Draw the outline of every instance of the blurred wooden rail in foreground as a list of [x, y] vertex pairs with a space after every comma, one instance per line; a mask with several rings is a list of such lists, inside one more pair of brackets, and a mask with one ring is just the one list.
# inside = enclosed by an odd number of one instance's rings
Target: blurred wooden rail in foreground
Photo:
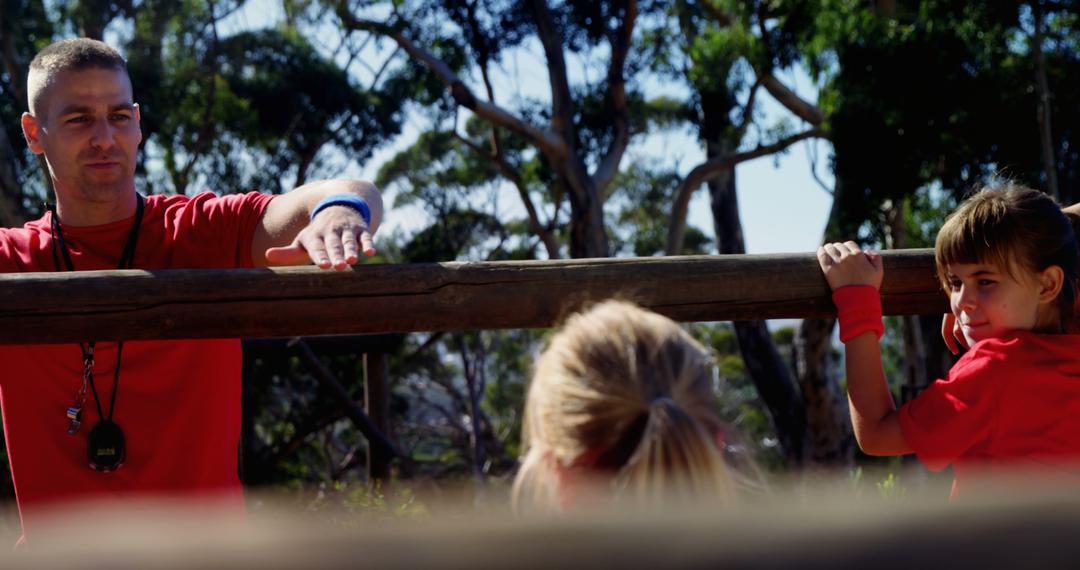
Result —
[[[548, 327], [585, 302], [619, 295], [680, 321], [705, 321], [824, 317], [835, 314], [827, 286], [813, 253], [792, 254], [583, 259], [578, 260], [359, 265], [345, 272], [323, 271], [310, 267], [232, 270], [152, 270], [0, 274], [0, 344], [61, 343], [92, 340], [256, 337]], [[948, 306], [935, 275], [932, 250], [884, 251], [886, 275], [882, 290], [886, 315], [943, 313]]]
[[547, 520], [517, 519], [501, 513], [464, 513], [424, 520], [357, 518], [348, 526], [334, 522], [330, 512], [261, 512], [248, 525], [227, 525], [228, 518], [201, 511], [190, 500], [184, 509], [121, 511], [114, 506], [65, 509], [66, 519], [59, 520], [51, 533], [30, 539], [29, 552], [0, 554], [3, 568], [94, 569], [218, 568], [296, 569], [367, 568], [382, 570], [510, 569], [525, 570], [589, 568], [632, 569], [814, 570], [1035, 569], [1074, 569], [1080, 556], [1080, 503], [1074, 489], [1032, 498], [1024, 487], [1005, 487], [996, 502], [947, 503], [945, 498], [909, 497], [902, 501], [858, 501], [849, 494], [816, 501], [812, 493], [799, 500], [761, 500], [751, 506], [696, 512], [601, 513]]

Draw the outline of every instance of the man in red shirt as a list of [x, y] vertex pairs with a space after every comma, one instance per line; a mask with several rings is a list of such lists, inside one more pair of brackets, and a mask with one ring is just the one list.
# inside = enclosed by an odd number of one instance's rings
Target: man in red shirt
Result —
[[[209, 192], [194, 196], [140, 196], [135, 186], [135, 157], [141, 140], [140, 115], [123, 58], [107, 44], [86, 38], [57, 42], [41, 51], [31, 64], [28, 80], [29, 112], [22, 115], [22, 128], [29, 148], [46, 159], [56, 198], [55, 209], [19, 228], [0, 229], [0, 272], [91, 270], [125, 268], [221, 268], [313, 263], [324, 269], [341, 269], [374, 252], [372, 237], [384, 211], [379, 192], [370, 184], [346, 179], [309, 183], [277, 197], [256, 193], [218, 197]], [[0, 382], [4, 428], [24, 533], [50, 505], [68, 501], [143, 493], [195, 495], [243, 505], [236, 464], [240, 427], [240, 344], [236, 339], [96, 343], [89, 339], [79, 345], [0, 346], [4, 370]]]

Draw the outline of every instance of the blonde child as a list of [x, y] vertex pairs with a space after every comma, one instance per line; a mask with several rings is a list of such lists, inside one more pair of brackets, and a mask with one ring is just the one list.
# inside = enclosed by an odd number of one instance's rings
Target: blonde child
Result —
[[517, 511], [559, 512], [591, 503], [650, 505], [677, 499], [731, 501], [734, 495], [733, 484], [722, 455], [722, 425], [715, 412], [713, 365], [704, 348], [671, 320], [623, 301], [606, 301], [571, 317], [540, 357], [528, 393], [524, 420], [523, 459], [513, 487], [514, 506]]
[[863, 251], [853, 242], [828, 244], [818, 249], [818, 257], [839, 312], [841, 340], [846, 344], [846, 369], [852, 421], [858, 442], [866, 454], [887, 456], [915, 453], [932, 471], [954, 466], [953, 499], [978, 474], [1011, 474], [1017, 470], [1075, 480], [1080, 452], [1080, 336], [1064, 333], [1076, 298], [1078, 249], [1073, 227], [1055, 202], [1043, 193], [1012, 184], [982, 189], [959, 206], [940, 230], [935, 245], [936, 269], [950, 299], [951, 310], [970, 349], [943, 378], [897, 411], [885, 380], [878, 341], [883, 331], [879, 290], [884, 273], [879, 255]]

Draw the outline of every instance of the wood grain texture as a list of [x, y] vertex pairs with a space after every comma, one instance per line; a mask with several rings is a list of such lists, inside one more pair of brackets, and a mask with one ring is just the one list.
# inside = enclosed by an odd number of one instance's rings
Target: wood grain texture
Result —
[[[54, 343], [92, 340], [255, 337], [548, 327], [584, 304], [615, 296], [636, 302], [679, 321], [705, 321], [821, 317], [835, 314], [828, 287], [812, 253], [790, 254], [663, 257], [457, 263], [359, 265], [340, 273], [308, 267], [230, 270], [151, 270], [8, 274], [0, 275], [0, 344]], [[882, 294], [886, 315], [941, 313], [948, 307], [936, 278], [931, 250], [901, 250], [882, 253], [886, 271]]]

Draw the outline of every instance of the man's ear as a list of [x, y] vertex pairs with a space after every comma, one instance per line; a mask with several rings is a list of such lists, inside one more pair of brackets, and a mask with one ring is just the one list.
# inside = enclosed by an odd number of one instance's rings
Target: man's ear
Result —
[[133, 103], [133, 108], [134, 112], [133, 114], [136, 127], [138, 134], [138, 143], [136, 144], [141, 144], [143, 141], [143, 133], [141, 127], [141, 106], [137, 103]]
[[1039, 303], [1049, 303], [1054, 301], [1058, 296], [1062, 289], [1064, 281], [1064, 273], [1061, 267], [1056, 265], [1052, 265], [1041, 272], [1038, 276], [1038, 280], [1040, 285], [1039, 298]]
[[41, 140], [41, 126], [36, 117], [28, 112], [24, 112], [21, 117], [21, 124], [24, 136], [28, 146], [33, 153], [41, 155], [44, 151], [44, 147]]

